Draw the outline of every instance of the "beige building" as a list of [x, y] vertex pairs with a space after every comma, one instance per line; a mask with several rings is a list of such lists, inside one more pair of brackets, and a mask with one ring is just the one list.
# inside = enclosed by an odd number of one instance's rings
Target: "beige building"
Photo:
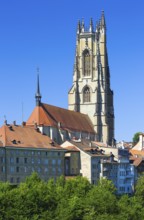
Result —
[[106, 43], [106, 27], [105, 20], [103, 12], [101, 18], [97, 25], [96, 30], [94, 30], [93, 25], [92, 18], [90, 22], [89, 29], [86, 29], [85, 26], [84, 21], [78, 23], [76, 43], [76, 50], [74, 67], [73, 78], [73, 84], [68, 94], [68, 106], [69, 110], [72, 110], [86, 114], [90, 117], [97, 135], [97, 141], [99, 141], [111, 144], [114, 137], [114, 117], [113, 96], [113, 92], [110, 87], [110, 74], [109, 70], [108, 57]]
[[61, 175], [64, 175], [64, 160], [65, 150], [45, 135], [41, 134], [38, 129], [33, 128], [24, 126], [12, 125], [4, 124], [0, 129], [0, 172], [1, 170], [0, 177], [0, 181], [8, 181], [13, 184], [16, 184], [25, 180], [26, 177], [32, 174], [33, 171], [37, 172], [41, 179], [46, 180], [53, 178], [55, 179]]
[[66, 177], [71, 176], [71, 177], [74, 176], [81, 175], [80, 170], [80, 150], [67, 141], [64, 143], [68, 143], [60, 146], [66, 146], [63, 148], [67, 150], [67, 152], [65, 154], [65, 166], [64, 171], [65, 169], [65, 175]]
[[[70, 148], [76, 148], [79, 152], [79, 163], [77, 160], [77, 169], [79, 169], [79, 174], [88, 179], [92, 184], [96, 184], [97, 182], [100, 178], [101, 167], [100, 164], [101, 159], [105, 159], [109, 158], [110, 155], [103, 154], [103, 152], [96, 147], [94, 146], [92, 147], [87, 141], [83, 140], [74, 140], [72, 141], [68, 141], [64, 142], [61, 146], [66, 149]], [[73, 163], [69, 163], [69, 170], [71, 170], [72, 169], [74, 165]], [[70, 156], [71, 158], [73, 156], [72, 151]], [[71, 160], [72, 160], [72, 158], [68, 159]]]

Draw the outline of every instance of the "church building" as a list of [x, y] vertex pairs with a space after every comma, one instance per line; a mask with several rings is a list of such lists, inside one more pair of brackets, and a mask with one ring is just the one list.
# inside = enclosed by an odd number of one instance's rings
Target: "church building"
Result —
[[46, 135], [59, 144], [60, 144], [67, 140], [75, 139], [80, 140], [78, 139], [96, 140], [96, 133], [94, 129], [93, 125], [88, 115], [79, 112], [73, 111], [55, 106], [51, 105], [41, 102], [41, 98], [39, 82], [39, 76], [38, 74], [37, 83], [37, 91], [35, 95], [36, 102], [36, 106], [30, 116], [26, 123], [26, 126], [33, 127], [37, 128], [42, 134]]
[[69, 140], [73, 138], [80, 139], [94, 140], [111, 145], [114, 139], [114, 117], [113, 96], [113, 92], [110, 87], [110, 76], [106, 43], [106, 27], [104, 14], [102, 11], [101, 20], [97, 23], [96, 30], [94, 30], [92, 18], [90, 21], [89, 29], [85, 28], [84, 21], [78, 22], [75, 60], [73, 78], [73, 84], [68, 94], [68, 109], [65, 109], [47, 104], [41, 102], [41, 98], [39, 82], [39, 74], [37, 81], [37, 89], [35, 97], [36, 99], [36, 106], [26, 123], [27, 126], [38, 126], [41, 131], [59, 144], [63, 143], [65, 140]]
[[107, 49], [106, 42], [106, 25], [105, 21], [104, 12], [102, 12], [101, 18], [96, 27], [94, 31], [93, 22], [91, 18], [90, 23], [88, 30], [85, 26], [84, 21], [78, 22], [76, 42], [76, 50], [74, 66], [73, 77], [73, 84], [68, 94], [68, 109], [71, 110], [82, 113], [87, 114], [90, 118], [94, 127], [94, 129], [97, 135], [97, 141], [106, 142], [104, 143], [112, 144], [112, 140], [114, 139], [114, 117], [113, 96], [113, 92], [110, 87], [110, 73], [109, 69]]

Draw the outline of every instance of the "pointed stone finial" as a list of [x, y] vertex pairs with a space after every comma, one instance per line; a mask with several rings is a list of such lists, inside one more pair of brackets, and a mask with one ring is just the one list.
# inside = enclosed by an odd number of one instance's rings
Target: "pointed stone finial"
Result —
[[106, 25], [105, 20], [104, 11], [102, 11], [101, 20], [101, 27], [104, 27], [105, 29]]
[[83, 20], [82, 18], [81, 30], [81, 32], [85, 32], [85, 31], [84, 18]]
[[81, 30], [80, 19], [78, 22], [77, 30], [77, 34], [80, 34]]
[[97, 20], [96, 25], [96, 31], [98, 34], [99, 30], [99, 22]]
[[39, 68], [37, 68], [37, 90], [35, 96], [36, 102], [36, 106], [40, 106], [41, 102], [41, 96], [40, 92], [39, 79]]
[[93, 21], [91, 17], [90, 21], [89, 32], [93, 32]]

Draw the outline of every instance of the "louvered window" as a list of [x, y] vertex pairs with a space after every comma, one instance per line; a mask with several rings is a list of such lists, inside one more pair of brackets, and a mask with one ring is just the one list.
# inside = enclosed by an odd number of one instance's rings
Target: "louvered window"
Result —
[[89, 87], [87, 87], [84, 89], [83, 96], [83, 102], [85, 103], [86, 102], [90, 102], [90, 91]]

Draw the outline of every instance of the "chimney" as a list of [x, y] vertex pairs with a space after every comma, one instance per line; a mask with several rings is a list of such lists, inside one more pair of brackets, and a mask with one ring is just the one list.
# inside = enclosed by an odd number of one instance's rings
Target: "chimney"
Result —
[[27, 123], [23, 121], [22, 123], [22, 127], [24, 127], [26, 124]]
[[61, 128], [61, 122], [59, 120], [58, 125], [58, 127]]
[[37, 123], [35, 121], [34, 126], [35, 130], [37, 130]]
[[141, 134], [143, 133], [139, 134], [139, 145], [141, 149], [141, 151], [144, 146], [143, 134]]
[[14, 119], [13, 124], [15, 127], [16, 125], [16, 121]]
[[4, 120], [4, 124], [7, 125], [7, 120]]

